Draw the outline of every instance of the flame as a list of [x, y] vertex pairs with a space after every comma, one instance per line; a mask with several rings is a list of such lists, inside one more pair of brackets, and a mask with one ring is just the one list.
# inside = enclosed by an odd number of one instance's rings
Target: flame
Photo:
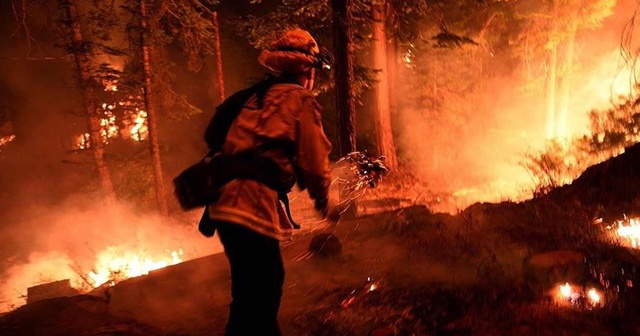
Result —
[[565, 305], [570, 305], [576, 307], [580, 307], [593, 308], [599, 306], [602, 300], [601, 295], [595, 288], [588, 289], [586, 293], [581, 290], [577, 289], [573, 286], [567, 282], [563, 285], [559, 285], [558, 288], [556, 297], [558, 298], [557, 303]]
[[[143, 141], [148, 137], [147, 118], [147, 112], [136, 107], [141, 97], [130, 95], [123, 100], [117, 102], [105, 102], [100, 105], [98, 110], [103, 116], [100, 121], [101, 127], [100, 133], [104, 144], [108, 144], [110, 140], [121, 136], [126, 139], [130, 138], [136, 141]], [[90, 148], [90, 138], [87, 132], [76, 137], [75, 144], [76, 148], [81, 149], [86, 149]], [[118, 92], [117, 81], [108, 81], [104, 83], [105, 86], [104, 90], [110, 92]], [[122, 131], [117, 125], [118, 119], [115, 114], [116, 110], [120, 110], [124, 114], [122, 123], [126, 126]]]
[[559, 290], [561, 295], [566, 299], [570, 299], [571, 297], [572, 290], [571, 287], [568, 282], [564, 284], [566, 285], [560, 285], [560, 286]]
[[102, 139], [105, 144], [109, 144], [109, 139], [118, 137], [119, 129], [116, 125], [116, 118], [111, 111], [115, 108], [113, 105], [107, 105], [105, 111], [105, 117], [101, 119], [101, 133]]
[[403, 53], [402, 57], [402, 61], [406, 68], [413, 69], [415, 66], [413, 60], [415, 57], [413, 50], [412, 50], [414, 46], [411, 44], [409, 49], [408, 49]]
[[625, 225], [621, 220], [619, 223], [618, 229], [617, 231], [618, 235], [627, 239], [633, 248], [638, 248], [638, 242], [640, 238], [640, 228], [639, 223], [637, 218], [633, 218], [629, 220], [629, 225]]
[[81, 150], [90, 148], [91, 147], [90, 142], [90, 135], [89, 133], [85, 133], [78, 136], [76, 142], [76, 147]]
[[598, 305], [601, 299], [600, 294], [594, 289], [596, 288], [593, 288], [589, 290], [587, 294], [592, 304], [593, 305]]
[[[614, 226], [617, 226], [616, 233], [617, 235], [627, 241], [628, 245], [633, 248], [638, 248], [640, 245], [640, 218], [625, 218], [626, 219], [616, 221]], [[612, 228], [610, 225], [608, 228]]]
[[148, 133], [147, 120], [147, 115], [146, 111], [135, 108], [136, 113], [132, 113], [130, 116], [130, 124], [132, 125], [130, 131], [131, 138], [136, 141], [142, 141], [146, 139]]
[[91, 286], [98, 287], [106, 283], [113, 285], [118, 282], [126, 279], [143, 275], [155, 270], [182, 262], [183, 250], [168, 251], [169, 253], [163, 257], [154, 258], [150, 257], [141, 251], [125, 250], [121, 247], [110, 246], [97, 255], [96, 265], [93, 271], [88, 273], [88, 278], [92, 281]]
[[15, 139], [15, 135], [7, 135], [9, 136], [4, 136], [0, 137], [0, 146], [6, 145], [7, 144]]

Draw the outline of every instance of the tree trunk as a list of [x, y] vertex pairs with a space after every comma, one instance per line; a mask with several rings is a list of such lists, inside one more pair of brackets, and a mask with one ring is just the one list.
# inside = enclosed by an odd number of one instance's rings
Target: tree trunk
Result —
[[397, 79], [398, 69], [398, 41], [394, 34], [388, 41], [387, 46], [387, 62], [389, 85], [389, 105], [390, 113], [392, 117], [396, 116], [398, 111], [398, 100], [397, 89], [398, 83]]
[[217, 81], [219, 89], [220, 98], [220, 102], [225, 101], [225, 91], [224, 84], [223, 69], [221, 51], [220, 34], [219, 29], [219, 25], [216, 11], [214, 11], [212, 16], [213, 24], [213, 30], [214, 38], [217, 68]]
[[398, 83], [397, 79], [398, 69], [398, 39], [395, 33], [397, 18], [393, 4], [393, 0], [390, 0], [387, 5], [386, 27], [387, 31], [392, 31], [391, 38], [387, 37], [387, 64], [389, 85], [389, 107], [392, 118], [397, 115], [398, 105], [397, 87]]
[[144, 82], [144, 98], [147, 115], [147, 119], [149, 134], [150, 149], [151, 153], [155, 184], [156, 198], [159, 212], [164, 216], [168, 216], [168, 207], [166, 197], [163, 174], [160, 155], [157, 124], [157, 114], [154, 103], [154, 94], [152, 86], [152, 74], [150, 62], [150, 56], [152, 49], [148, 36], [148, 21], [145, 0], [140, 0], [141, 36], [141, 42]]
[[557, 135], [555, 133], [556, 113], [556, 96], [557, 74], [558, 52], [558, 32], [557, 21], [558, 17], [557, 12], [557, 3], [554, 3], [554, 7], [553, 11], [550, 50], [548, 63], [548, 67], [546, 81], [546, 134], [547, 138], [553, 138]]
[[372, 11], [373, 21], [372, 25], [373, 41], [372, 45], [373, 63], [373, 68], [376, 72], [377, 83], [374, 87], [374, 99], [375, 125], [378, 154], [386, 157], [385, 162], [388, 167], [394, 171], [397, 167], [397, 159], [391, 124], [391, 119], [389, 95], [390, 95], [389, 84], [389, 75], [387, 63], [387, 49], [386, 26], [385, 22], [386, 18], [386, 11], [385, 4], [379, 2], [372, 5]]
[[335, 72], [334, 76], [335, 80], [336, 111], [338, 116], [337, 127], [339, 155], [343, 156], [356, 150], [355, 104], [352, 87], [352, 83], [354, 83], [353, 58], [352, 23], [351, 5], [352, 0], [331, 0], [331, 4], [333, 16], [333, 40], [335, 53]]
[[116, 199], [116, 194], [113, 186], [109, 169], [104, 158], [104, 144], [102, 140], [101, 129], [101, 115], [99, 115], [94, 96], [91, 74], [91, 65], [87, 55], [87, 43], [83, 40], [83, 36], [78, 16], [76, 3], [72, 0], [64, 0], [60, 3], [66, 8], [72, 43], [72, 52], [74, 56], [77, 71], [80, 81], [80, 85], [82, 92], [82, 97], [90, 138], [90, 149], [93, 154], [101, 185], [107, 202], [115, 205]]
[[573, 71], [573, 65], [575, 45], [575, 41], [577, 26], [576, 21], [572, 21], [565, 47], [562, 68], [562, 72], [560, 78], [558, 118], [556, 128], [556, 134], [561, 137], [567, 137], [569, 136], [567, 128], [568, 124], [569, 104], [571, 94], [570, 89]]

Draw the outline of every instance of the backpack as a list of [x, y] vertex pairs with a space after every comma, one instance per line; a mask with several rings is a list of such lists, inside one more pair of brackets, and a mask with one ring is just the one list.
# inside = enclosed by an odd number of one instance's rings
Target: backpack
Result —
[[257, 95], [258, 107], [262, 108], [265, 94], [273, 85], [283, 83], [298, 83], [292, 78], [267, 76], [266, 78], [248, 88], [236, 92], [217, 107], [216, 111], [205, 132], [205, 140], [209, 148], [208, 154], [203, 158], [179, 174], [173, 181], [175, 194], [183, 210], [189, 210], [207, 205], [216, 201], [219, 196], [219, 189], [231, 180], [239, 178], [252, 179], [264, 184], [270, 188], [278, 191], [278, 197], [284, 204], [290, 221], [296, 228], [300, 228], [291, 218], [287, 195], [295, 183], [295, 179], [291, 180], [285, 178], [277, 165], [269, 159], [259, 156], [262, 150], [273, 148], [273, 144], [266, 148], [257, 148], [256, 150], [232, 155], [222, 155], [222, 148], [231, 126], [242, 110], [246, 102], [253, 96]]

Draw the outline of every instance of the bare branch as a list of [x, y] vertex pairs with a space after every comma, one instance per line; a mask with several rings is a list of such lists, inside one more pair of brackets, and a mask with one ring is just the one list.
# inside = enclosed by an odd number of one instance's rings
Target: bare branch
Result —
[[16, 28], [14, 32], [8, 38], [12, 38], [23, 28], [25, 32], [26, 36], [27, 46], [28, 46], [27, 53], [29, 54], [32, 47], [31, 42], [35, 40], [31, 35], [27, 22], [27, 7], [26, 0], [21, 0], [21, 14], [20, 16], [13, 0], [11, 2], [14, 19], [16, 20]]

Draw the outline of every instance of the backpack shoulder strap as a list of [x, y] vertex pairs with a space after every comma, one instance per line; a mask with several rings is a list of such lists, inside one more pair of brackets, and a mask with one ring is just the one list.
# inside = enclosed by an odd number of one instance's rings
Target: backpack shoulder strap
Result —
[[258, 101], [258, 106], [262, 107], [263, 101], [267, 91], [275, 84], [286, 83], [297, 83], [294, 79], [282, 77], [267, 76], [267, 77], [248, 88], [238, 91], [229, 97], [218, 106], [215, 113], [210, 122], [205, 132], [205, 140], [209, 147], [210, 153], [215, 153], [221, 151], [231, 126], [240, 113], [245, 104], [252, 96], [257, 95]]

